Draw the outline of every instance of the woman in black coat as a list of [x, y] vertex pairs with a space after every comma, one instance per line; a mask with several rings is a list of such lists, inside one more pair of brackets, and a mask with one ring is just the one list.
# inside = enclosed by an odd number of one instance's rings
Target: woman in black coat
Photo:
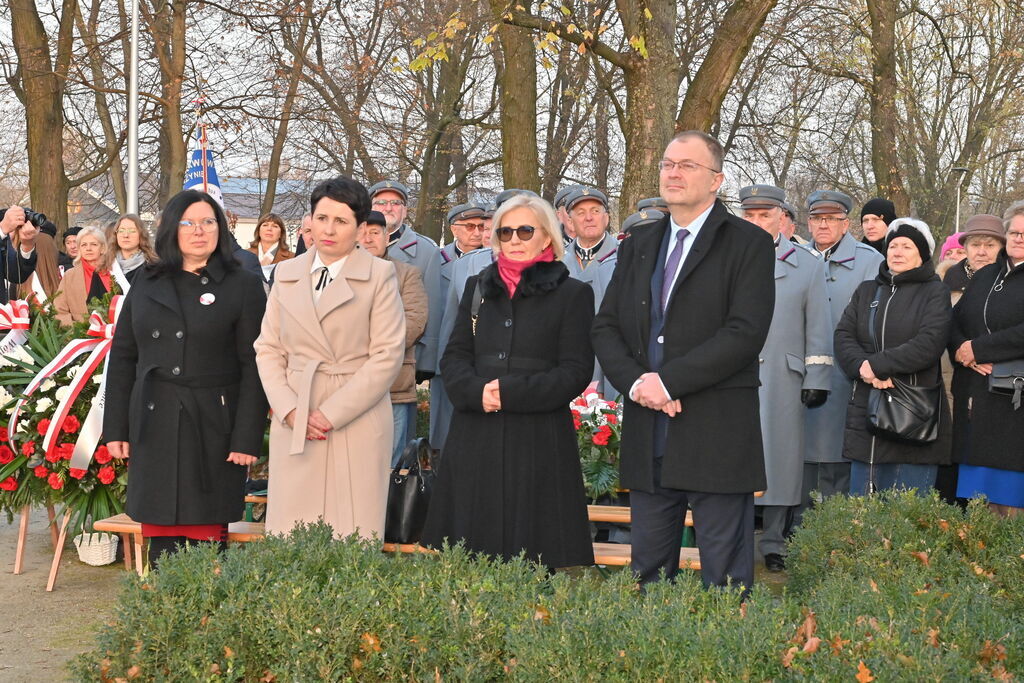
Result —
[[571, 279], [561, 259], [562, 245], [553, 210], [537, 197], [519, 196], [504, 202], [494, 218], [492, 245], [501, 246], [497, 262], [469, 280], [441, 366], [455, 411], [422, 539], [424, 544], [437, 547], [447, 538], [451, 544], [463, 539], [469, 549], [507, 559], [524, 552], [528, 558], [552, 568], [594, 563], [576, 435], [568, 404], [585, 389], [593, 373], [594, 355], [588, 338], [594, 310], [592, 289], [584, 283]]
[[[921, 446], [871, 434], [868, 430], [867, 403], [871, 388], [890, 388], [894, 377], [912, 385], [933, 386], [942, 384], [941, 362], [952, 323], [949, 292], [935, 273], [931, 255], [934, 250], [934, 240], [927, 225], [920, 221], [904, 218], [891, 223], [886, 237], [887, 259], [880, 266], [876, 280], [863, 282], [855, 292], [835, 331], [835, 358], [844, 372], [855, 381], [848, 408], [844, 440], [844, 457], [852, 461], [850, 494], [861, 495], [887, 488], [915, 488], [923, 494], [934, 485], [938, 465], [949, 464], [951, 425], [946, 391], [940, 391], [939, 434], [937, 441]], [[869, 334], [871, 313], [875, 308], [874, 338]]]
[[1014, 407], [1012, 394], [990, 392], [988, 385], [994, 363], [1024, 360], [1024, 205], [1023, 201], [1010, 206], [1004, 217], [1007, 241], [996, 262], [977, 271], [954, 310], [954, 318], [950, 349], [956, 361], [953, 386], [954, 400], [954, 456], [959, 465], [957, 497], [969, 498], [984, 495], [999, 515], [1020, 515], [1024, 509], [1024, 408]]
[[227, 524], [243, 517], [246, 471], [261, 452], [268, 408], [256, 366], [253, 344], [259, 333], [266, 301], [260, 278], [241, 269], [231, 255], [227, 221], [219, 205], [206, 193], [188, 190], [174, 196], [163, 211], [155, 243], [160, 262], [143, 268], [136, 278], [119, 317], [108, 362], [104, 427], [104, 434], [111, 456], [130, 459], [126, 513], [142, 525], [143, 536], [149, 537], [151, 561], [188, 540], [226, 541]]

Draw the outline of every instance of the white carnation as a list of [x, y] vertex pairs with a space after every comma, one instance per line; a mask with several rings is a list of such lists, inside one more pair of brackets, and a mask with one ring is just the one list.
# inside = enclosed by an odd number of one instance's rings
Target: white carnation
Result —
[[71, 392], [71, 388], [65, 385], [58, 388], [55, 393], [55, 399], [58, 401], [63, 401], [69, 396]]
[[48, 398], [44, 397], [39, 400], [36, 404], [36, 412], [40, 412], [44, 413], [49, 411], [54, 405], [52, 400]]
[[48, 378], [43, 382], [39, 388], [40, 391], [45, 392], [49, 392], [55, 388], [56, 384], [53, 380]]

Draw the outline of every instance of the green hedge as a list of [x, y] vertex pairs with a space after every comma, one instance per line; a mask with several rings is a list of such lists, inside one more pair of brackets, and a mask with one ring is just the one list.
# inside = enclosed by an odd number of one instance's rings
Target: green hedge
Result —
[[158, 575], [127, 581], [112, 623], [100, 631], [96, 650], [74, 661], [71, 673], [79, 679], [198, 680], [499, 680], [855, 680], [986, 680], [1021, 673], [1024, 633], [1021, 616], [1024, 605], [1024, 520], [1001, 521], [977, 505], [965, 513], [935, 500], [902, 495], [860, 499], [835, 498], [809, 514], [790, 547], [790, 584], [781, 598], [758, 586], [742, 608], [735, 591], [704, 591], [697, 576], [686, 572], [674, 586], [659, 585], [640, 595], [626, 572], [549, 575], [523, 561], [500, 563], [474, 557], [458, 547], [436, 556], [386, 556], [373, 544], [353, 539], [334, 541], [324, 525], [297, 528], [289, 537], [235, 547], [220, 556], [208, 549], [192, 549], [164, 562]]

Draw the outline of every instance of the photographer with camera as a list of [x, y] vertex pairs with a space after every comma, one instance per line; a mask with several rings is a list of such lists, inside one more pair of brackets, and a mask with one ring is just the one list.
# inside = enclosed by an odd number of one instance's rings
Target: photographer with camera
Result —
[[7, 303], [10, 299], [11, 286], [23, 283], [34, 271], [36, 263], [34, 236], [38, 231], [27, 230], [31, 234], [28, 239], [23, 239], [18, 247], [12, 241], [12, 235], [27, 223], [37, 226], [47, 218], [43, 215], [15, 205], [7, 208], [0, 215], [0, 279], [3, 285], [0, 289], [0, 303]]

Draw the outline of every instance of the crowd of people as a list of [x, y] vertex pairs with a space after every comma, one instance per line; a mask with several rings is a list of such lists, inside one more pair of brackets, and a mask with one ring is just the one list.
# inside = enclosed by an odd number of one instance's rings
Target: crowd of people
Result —
[[[127, 294], [108, 362], [104, 438], [113, 457], [130, 459], [127, 511], [150, 540], [153, 560], [190, 540], [225, 542], [227, 523], [241, 518], [246, 471], [261, 451], [269, 408], [270, 442], [267, 531], [288, 532], [296, 522], [326, 520], [338, 534], [383, 534], [389, 472], [416, 431], [417, 385], [430, 381], [430, 443], [440, 451], [438, 478], [421, 541], [430, 547], [461, 540], [474, 550], [506, 558], [525, 553], [551, 568], [593, 563], [592, 543], [570, 401], [588, 389], [622, 402], [621, 485], [630, 491], [632, 568], [641, 584], [675, 575], [686, 510], [692, 510], [705, 585], [753, 584], [755, 523], [760, 509], [762, 553], [768, 570], [785, 569], [786, 540], [814, 502], [836, 494], [862, 495], [889, 488], [938, 489], [949, 501], [983, 496], [1004, 516], [1024, 509], [1024, 276], [1024, 202], [1012, 204], [1003, 216], [975, 215], [937, 251], [932, 229], [919, 219], [897, 216], [892, 201], [872, 197], [859, 211], [862, 240], [850, 232], [855, 202], [840, 190], [820, 189], [806, 197], [808, 241], [796, 234], [797, 212], [780, 187], [744, 186], [736, 214], [717, 196], [724, 179], [722, 146], [704, 132], [686, 131], [670, 141], [659, 164], [660, 196], [642, 200], [616, 231], [611, 228], [607, 194], [578, 184], [561, 189], [550, 204], [529, 190], [505, 189], [488, 204], [456, 204], [447, 214], [444, 248], [414, 230], [407, 219], [412, 190], [394, 179], [366, 186], [342, 176], [316, 186], [292, 252], [282, 216], [260, 216], [247, 250], [231, 234], [235, 218], [204, 192], [183, 191], [162, 207], [153, 241], [138, 216], [125, 215], [107, 229], [69, 229], [58, 251], [55, 226], [36, 214], [11, 206], [1, 218], [5, 297], [23, 296], [53, 307], [62, 323], [79, 322], [115, 282]], [[919, 434], [881, 424], [904, 396], [918, 397]]]

